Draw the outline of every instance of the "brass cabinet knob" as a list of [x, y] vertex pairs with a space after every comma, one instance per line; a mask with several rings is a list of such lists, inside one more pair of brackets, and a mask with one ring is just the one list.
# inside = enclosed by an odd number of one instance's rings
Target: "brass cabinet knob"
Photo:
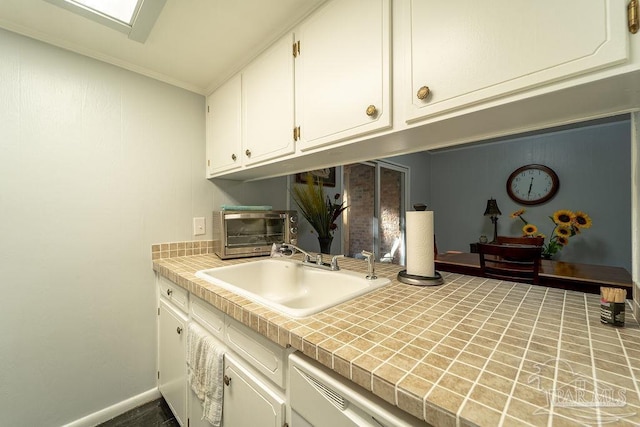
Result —
[[375, 116], [377, 113], [377, 108], [373, 105], [369, 105], [366, 110], [366, 115], [370, 117]]
[[177, 334], [181, 334], [182, 330], [183, 330], [182, 328], [178, 326], [176, 330]]
[[251, 152], [248, 148], [245, 152], [246, 156], [249, 157], [251, 156]]
[[235, 154], [232, 154], [231, 157], [232, 160], [235, 161], [236, 161], [237, 157]]
[[422, 86], [417, 92], [417, 98], [421, 100], [422, 100], [426, 99], [429, 95], [430, 94], [430, 90], [428, 86]]
[[167, 289], [166, 294], [167, 292], [167, 296], [171, 296], [173, 292], [172, 289]]
[[224, 376], [223, 380], [225, 385], [228, 386], [229, 386], [231, 382], [231, 378], [229, 376], [225, 375]]

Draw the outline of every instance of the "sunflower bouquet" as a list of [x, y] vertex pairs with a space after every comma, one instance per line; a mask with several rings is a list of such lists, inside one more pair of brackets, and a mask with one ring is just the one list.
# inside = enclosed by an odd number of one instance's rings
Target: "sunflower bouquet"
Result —
[[[575, 212], [563, 209], [555, 212], [550, 218], [554, 225], [552, 235], [549, 239], [548, 243], [543, 246], [542, 256], [546, 258], [550, 258], [568, 244], [571, 237], [581, 233], [581, 230], [590, 228], [592, 224], [591, 218], [584, 212]], [[522, 230], [524, 236], [535, 237], [547, 237], [543, 234], [539, 233], [537, 226], [528, 222], [523, 216], [525, 209], [520, 209], [510, 214], [511, 218], [519, 218], [524, 224]]]

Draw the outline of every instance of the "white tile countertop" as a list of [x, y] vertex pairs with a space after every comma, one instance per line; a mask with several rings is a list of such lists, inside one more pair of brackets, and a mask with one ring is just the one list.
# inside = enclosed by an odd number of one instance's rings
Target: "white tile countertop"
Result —
[[[401, 409], [435, 426], [495, 426], [640, 425], [640, 328], [628, 307], [625, 327], [618, 328], [600, 323], [599, 295], [501, 281], [442, 272], [446, 284], [436, 287], [416, 287], [398, 282], [395, 277], [402, 267], [388, 264], [376, 264], [377, 275], [392, 279], [392, 284], [304, 319], [292, 319], [195, 277], [196, 270], [252, 261], [256, 259], [220, 260], [204, 242], [195, 252], [186, 250], [188, 243], [153, 245], [154, 270], [280, 345], [293, 347]], [[341, 268], [366, 273], [366, 262], [345, 257]]]

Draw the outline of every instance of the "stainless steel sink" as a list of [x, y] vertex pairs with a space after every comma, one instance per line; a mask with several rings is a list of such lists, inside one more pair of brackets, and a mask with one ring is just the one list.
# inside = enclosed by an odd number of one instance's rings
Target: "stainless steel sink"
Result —
[[379, 288], [390, 283], [390, 279], [380, 278], [371, 281], [365, 278], [366, 274], [347, 270], [331, 271], [304, 266], [301, 262], [286, 259], [271, 258], [224, 267], [197, 271], [196, 276], [209, 282], [287, 315], [296, 318], [308, 316]]

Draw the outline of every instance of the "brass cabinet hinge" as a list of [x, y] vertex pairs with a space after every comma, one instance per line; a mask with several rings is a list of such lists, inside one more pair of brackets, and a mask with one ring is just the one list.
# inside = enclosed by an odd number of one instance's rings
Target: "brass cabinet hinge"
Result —
[[293, 54], [294, 58], [298, 56], [300, 53], [300, 41], [298, 41], [293, 43]]
[[630, 0], [628, 7], [628, 26], [629, 30], [632, 34], [636, 34], [638, 31], [640, 26], [639, 21], [639, 0]]
[[298, 126], [293, 129], [293, 137], [294, 141], [298, 141], [300, 138], [300, 127]]
[[160, 378], [160, 373], [161, 372], [157, 371], [157, 375], [158, 381]]
[[160, 310], [159, 306], [157, 310], [158, 316], [160, 315]]

